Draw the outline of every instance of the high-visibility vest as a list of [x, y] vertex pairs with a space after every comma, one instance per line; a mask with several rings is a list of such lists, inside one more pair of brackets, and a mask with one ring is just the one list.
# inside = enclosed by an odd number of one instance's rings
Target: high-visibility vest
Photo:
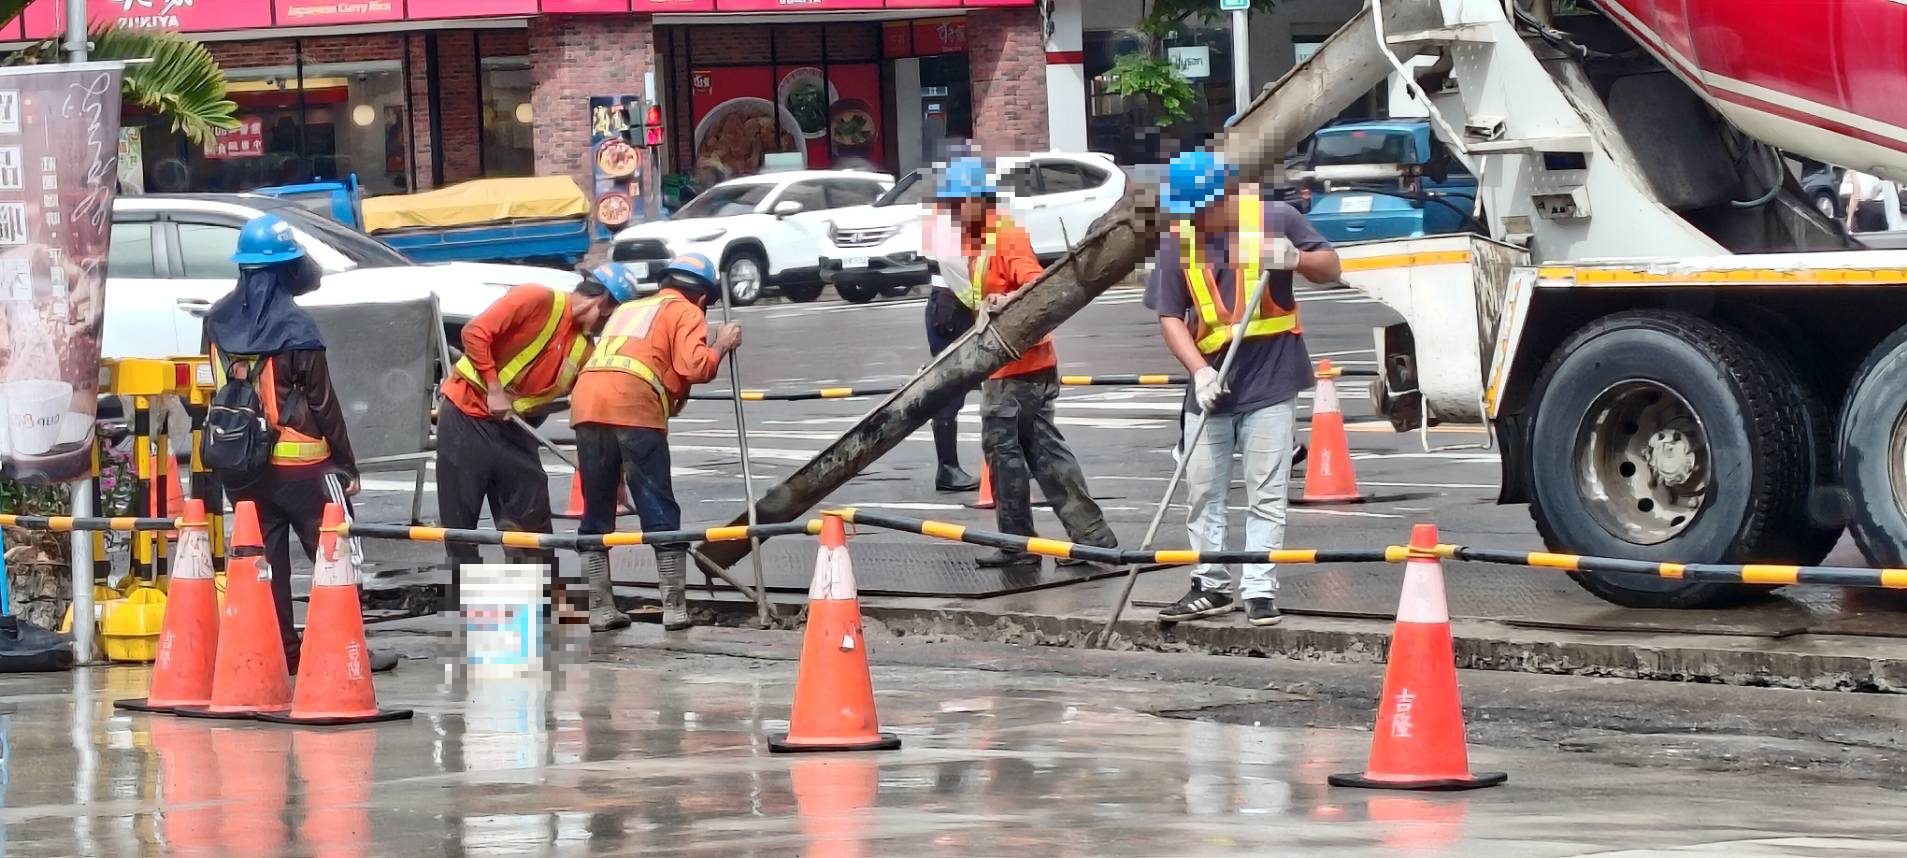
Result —
[[[1191, 219], [1182, 219], [1172, 226], [1180, 240], [1184, 278], [1198, 312], [1198, 325], [1194, 336], [1201, 354], [1214, 354], [1226, 347], [1249, 302], [1250, 290], [1255, 289], [1262, 272], [1264, 240], [1261, 199], [1254, 193], [1239, 197], [1238, 217], [1240, 224], [1239, 244], [1234, 259], [1240, 264], [1232, 283], [1232, 292], [1229, 311], [1218, 301], [1215, 274], [1200, 258], [1201, 244]], [[1251, 339], [1301, 332], [1296, 308], [1282, 308], [1268, 295], [1261, 300], [1255, 317], [1244, 326], [1244, 338]]]
[[[567, 314], [568, 293], [558, 291], [553, 293], [550, 311], [542, 327], [534, 338], [505, 362], [498, 372], [498, 381], [506, 391], [514, 394], [513, 382], [540, 356], [551, 341]], [[573, 335], [556, 380], [547, 390], [530, 395], [513, 397], [512, 408], [519, 413], [529, 413], [550, 403], [568, 393], [579, 375], [589, 348], [588, 338], [580, 332]], [[460, 359], [455, 366], [456, 373], [479, 390], [487, 392], [487, 386], [480, 373], [467, 356]]]
[[310, 436], [281, 423], [276, 386], [275, 363], [269, 356], [224, 355], [221, 360], [215, 350], [213, 362], [215, 387], [222, 387], [226, 382], [226, 361], [253, 361], [253, 382], [268, 421], [278, 432], [278, 437], [272, 447], [270, 460], [273, 465], [293, 466], [320, 464], [330, 459], [330, 446], [324, 438]]
[[1012, 220], [1001, 214], [984, 231], [981, 253], [972, 263], [968, 288], [964, 290], [954, 290], [957, 297], [966, 307], [977, 311], [984, 297], [984, 286], [986, 273], [996, 253], [1000, 229], [1012, 227]]
[[647, 382], [656, 392], [666, 415], [674, 415], [671, 398], [658, 372], [634, 354], [634, 350], [648, 338], [657, 315], [665, 302], [685, 299], [675, 291], [665, 290], [659, 294], [620, 306], [611, 316], [603, 331], [601, 343], [582, 371], [618, 371], [628, 373]]

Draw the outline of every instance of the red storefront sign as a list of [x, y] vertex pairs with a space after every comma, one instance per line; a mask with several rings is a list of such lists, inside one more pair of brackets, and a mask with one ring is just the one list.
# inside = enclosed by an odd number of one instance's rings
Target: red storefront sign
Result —
[[[708, 12], [716, 10], [716, 0], [633, 0], [633, 12], [651, 14], [692, 12]], [[549, 11], [549, 0], [545, 0], [544, 9]]]
[[950, 53], [964, 53], [968, 50], [966, 19], [962, 17], [914, 22], [913, 46], [915, 54], [922, 56]]
[[[87, 5], [92, 22], [123, 25], [136, 28], [199, 32], [268, 27], [272, 25], [272, 10], [270, 0], [96, 0]], [[37, 0], [22, 12], [26, 37], [32, 39], [47, 38], [65, 31], [65, 3], [60, 0]]]
[[408, 18], [415, 20], [533, 15], [538, 12], [538, 0], [408, 0]]
[[888, 8], [886, 0], [717, 0], [717, 11], [755, 12], [863, 10]]
[[274, 19], [280, 26], [305, 26], [378, 22], [402, 20], [404, 16], [403, 0], [274, 0]]
[[218, 160], [262, 157], [264, 153], [263, 122], [258, 116], [239, 117], [239, 127], [232, 129], [214, 129], [213, 138], [205, 143], [205, 157]]

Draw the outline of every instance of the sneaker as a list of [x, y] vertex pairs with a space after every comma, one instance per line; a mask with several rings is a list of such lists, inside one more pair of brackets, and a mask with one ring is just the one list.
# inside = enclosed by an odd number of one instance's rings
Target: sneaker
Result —
[[1158, 620], [1163, 623], [1175, 623], [1203, 618], [1231, 612], [1237, 608], [1237, 602], [1225, 592], [1204, 590], [1195, 585], [1188, 593], [1175, 603], [1159, 610]]
[[1246, 612], [1248, 621], [1255, 626], [1270, 626], [1278, 624], [1282, 618], [1281, 612], [1277, 609], [1273, 599], [1260, 597], [1246, 599]]

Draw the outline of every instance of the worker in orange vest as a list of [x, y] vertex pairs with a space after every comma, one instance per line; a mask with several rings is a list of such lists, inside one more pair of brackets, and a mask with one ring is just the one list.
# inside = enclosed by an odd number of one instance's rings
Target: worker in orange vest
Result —
[[[620, 492], [625, 481], [645, 532], [675, 531], [681, 527], [681, 510], [673, 491], [667, 435], [668, 420], [680, 411], [693, 385], [713, 380], [723, 359], [741, 344], [741, 327], [722, 324], [708, 340], [705, 308], [723, 295], [714, 263], [705, 256], [691, 253], [678, 256], [662, 271], [659, 294], [623, 305], [611, 316], [595, 354], [587, 362], [572, 398], [572, 423], [575, 428], [584, 503], [579, 535], [613, 532]], [[676, 630], [691, 625], [686, 605], [687, 542], [654, 545], [665, 629]], [[590, 585], [590, 626], [599, 632], [628, 626], [631, 620], [614, 605], [607, 552], [583, 552], [582, 559]]]
[[[1192, 376], [1182, 420], [1187, 437], [1207, 412], [1201, 433], [1182, 442], [1188, 498], [1187, 528], [1191, 546], [1200, 551], [1226, 550], [1227, 506], [1235, 453], [1242, 453], [1247, 504], [1245, 550], [1270, 552], [1283, 546], [1287, 507], [1287, 480], [1294, 447], [1296, 398], [1314, 383], [1293, 289], [1294, 272], [1314, 282], [1336, 282], [1341, 275], [1340, 261], [1329, 243], [1292, 206], [1263, 199], [1256, 185], [1240, 185], [1235, 167], [1217, 153], [1195, 149], [1172, 160], [1160, 196], [1162, 210], [1174, 219], [1170, 232], [1161, 238], [1144, 303], [1158, 314], [1165, 345]], [[1242, 604], [1251, 625], [1268, 626], [1279, 622], [1275, 568], [1269, 564], [1245, 564], [1238, 592], [1232, 592], [1232, 575], [1223, 564], [1203, 564], [1195, 571], [1189, 593], [1157, 614], [1161, 622], [1177, 622], [1232, 612]], [[1218, 370], [1240, 322], [1245, 325], [1227, 380]], [[1268, 286], [1252, 319], [1242, 319], [1260, 279], [1269, 270]]]
[[[635, 297], [638, 274], [622, 264], [608, 263], [588, 271], [570, 293], [532, 284], [513, 287], [462, 329], [463, 356], [441, 386], [443, 405], [437, 415], [437, 492], [440, 523], [446, 528], [477, 528], [486, 501], [497, 529], [550, 533], [552, 520], [549, 485], [537, 439], [511, 416], [538, 426], [563, 397], [569, 395], [591, 351], [590, 335], [600, 329], [616, 306]], [[481, 561], [477, 545], [446, 543], [452, 579], [445, 603], [447, 611], [458, 605], [462, 564]], [[541, 564], [550, 569], [556, 605], [565, 605], [555, 552], [508, 548], [504, 552], [512, 562]]]
[[[999, 369], [982, 385], [982, 445], [993, 483], [997, 524], [1002, 533], [1035, 536], [1029, 484], [1036, 479], [1074, 543], [1114, 549], [1118, 542], [1091, 494], [1077, 460], [1056, 425], [1055, 406], [1060, 390], [1056, 352], [1050, 335], [1028, 349], [1017, 359]], [[952, 160], [937, 179], [936, 203], [948, 209], [960, 229], [959, 256], [940, 260], [941, 275], [958, 300], [976, 312], [1001, 308], [1043, 274], [1027, 233], [996, 206], [997, 190], [981, 158], [968, 156]], [[978, 566], [1000, 568], [1037, 566], [1040, 558], [1029, 553], [1002, 549], [977, 559]]]

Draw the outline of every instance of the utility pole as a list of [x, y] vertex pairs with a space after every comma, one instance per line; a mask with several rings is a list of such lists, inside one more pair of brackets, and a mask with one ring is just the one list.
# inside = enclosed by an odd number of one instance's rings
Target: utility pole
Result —
[[1250, 0], [1220, 0], [1220, 9], [1231, 11], [1233, 82], [1235, 106], [1234, 114], [1242, 116], [1251, 102], [1253, 93], [1250, 76], [1250, 48], [1249, 25]]
[[88, 0], [67, 0], [66, 8], [67, 12], [65, 46], [69, 62], [80, 63], [87, 61], [89, 50], [88, 25]]

